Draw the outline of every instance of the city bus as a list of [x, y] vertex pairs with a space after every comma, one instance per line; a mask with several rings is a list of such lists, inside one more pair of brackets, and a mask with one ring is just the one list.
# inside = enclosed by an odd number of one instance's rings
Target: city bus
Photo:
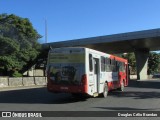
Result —
[[112, 55], [88, 48], [82, 47], [65, 47], [63, 48], [59, 48], [51, 49], [48, 54], [47, 69], [46, 68], [47, 76], [47, 88], [49, 92], [58, 93], [70, 93], [73, 95], [82, 94], [91, 96], [96, 97], [100, 95], [107, 97], [109, 91], [115, 89], [119, 89], [120, 91], [124, 91], [124, 87], [128, 85], [128, 61], [125, 59]]

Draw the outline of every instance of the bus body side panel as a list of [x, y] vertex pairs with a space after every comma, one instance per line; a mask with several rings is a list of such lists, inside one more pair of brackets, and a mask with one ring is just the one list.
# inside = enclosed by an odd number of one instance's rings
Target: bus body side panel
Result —
[[88, 95], [89, 95], [93, 96], [94, 90], [94, 80], [93, 71], [90, 71], [91, 67], [90, 69], [90, 64], [93, 64], [91, 58], [90, 57], [90, 53], [88, 48], [86, 48], [85, 51], [86, 55], [85, 53], [85, 69], [87, 77], [88, 82], [87, 87], [88, 85]]
[[129, 71], [128, 60], [125, 64], [126, 72], [125, 71], [126, 75], [126, 79], [125, 86], [128, 86], [129, 76]]
[[109, 90], [116, 89], [118, 87], [119, 83], [118, 72], [106, 72], [106, 80], [108, 84], [108, 88]]
[[97, 51], [89, 49], [86, 49], [86, 66], [87, 70], [86, 68], [88, 80], [88, 94], [92, 96], [93, 96], [94, 93], [99, 93], [100, 89], [100, 80], [101, 82], [100, 73], [100, 53]]

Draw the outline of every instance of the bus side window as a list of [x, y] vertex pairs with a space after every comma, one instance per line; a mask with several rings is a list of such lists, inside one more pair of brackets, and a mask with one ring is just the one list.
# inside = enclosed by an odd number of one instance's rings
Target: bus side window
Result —
[[91, 73], [93, 70], [93, 61], [92, 54], [89, 54], [89, 69]]
[[124, 72], [125, 72], [125, 64], [123, 62], [119, 62], [119, 71]]
[[110, 59], [109, 58], [105, 58], [105, 64], [106, 70], [105, 68], [106, 72], [110, 72], [111, 71], [110, 68]]
[[116, 61], [116, 69], [119, 73], [120, 66], [120, 62], [118, 61]]
[[111, 63], [110, 68], [111, 72], [113, 72], [113, 59], [111, 59]]
[[122, 71], [125, 72], [125, 65], [122, 61]]
[[115, 66], [116, 73], [118, 71], [119, 71], [118, 65], [118, 61], [114, 62], [116, 63]]
[[122, 71], [122, 62], [119, 62], [119, 71]]
[[104, 72], [105, 70], [105, 57], [102, 57], [101, 55], [101, 71]]
[[116, 72], [116, 61], [113, 59], [111, 59], [111, 70], [112, 72]]

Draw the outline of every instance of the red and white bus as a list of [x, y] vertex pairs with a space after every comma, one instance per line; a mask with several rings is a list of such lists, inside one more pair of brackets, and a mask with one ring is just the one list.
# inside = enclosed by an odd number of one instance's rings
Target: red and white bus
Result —
[[108, 54], [95, 50], [87, 48], [81, 47], [68, 47], [64, 48], [57, 48], [50, 50], [48, 56], [47, 69], [47, 87], [48, 91], [56, 93], [72, 93], [73, 95], [80, 94], [86, 94], [95, 97], [102, 93], [104, 97], [107, 97], [108, 91], [119, 88], [122, 92], [124, 89], [124, 87], [128, 85], [128, 64], [127, 60], [113, 55]]

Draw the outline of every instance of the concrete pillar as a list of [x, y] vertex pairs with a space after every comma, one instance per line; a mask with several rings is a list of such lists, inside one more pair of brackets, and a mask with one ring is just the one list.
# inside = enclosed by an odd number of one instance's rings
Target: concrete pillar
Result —
[[148, 65], [149, 50], [147, 49], [136, 49], [134, 53], [135, 53], [136, 60], [137, 74], [137, 80], [141, 80], [148, 79], [147, 71]]

